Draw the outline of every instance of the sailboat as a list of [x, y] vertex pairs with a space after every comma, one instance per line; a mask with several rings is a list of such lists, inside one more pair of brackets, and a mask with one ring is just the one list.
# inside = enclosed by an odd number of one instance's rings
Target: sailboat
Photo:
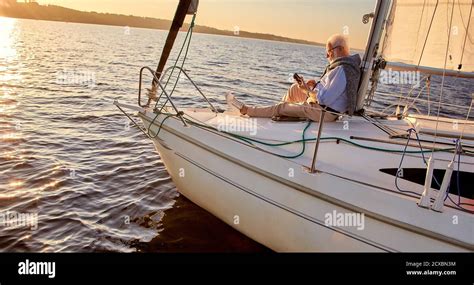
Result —
[[[450, 118], [437, 114], [424, 115], [413, 112], [414, 108], [395, 96], [393, 100], [395, 113], [383, 114], [369, 111], [381, 71], [391, 67], [400, 70], [416, 70], [428, 74], [474, 78], [474, 51], [471, 17], [473, 1], [425, 0], [378, 0], [373, 12], [363, 16], [365, 22], [372, 22], [361, 67], [362, 74], [357, 99], [357, 111], [354, 115], [340, 114], [335, 122], [283, 121], [242, 116], [234, 110], [220, 110], [210, 102], [182, 66], [175, 65], [164, 68], [178, 33], [187, 15], [193, 16], [185, 41], [189, 40], [197, 13], [198, 1], [180, 0], [157, 70], [145, 67], [140, 70], [140, 84], [138, 106], [117, 102], [113, 102], [153, 143], [180, 193], [238, 231], [273, 250], [280, 252], [465, 252], [474, 251], [474, 123], [470, 118], [472, 101], [465, 119]], [[193, 86], [209, 108], [181, 108], [173, 101], [172, 90], [165, 87], [173, 72]], [[142, 77], [146, 71], [154, 76], [146, 98], [142, 92]], [[140, 118], [141, 124], [126, 111], [131, 109]], [[457, 30], [455, 40], [450, 32], [455, 25]]]

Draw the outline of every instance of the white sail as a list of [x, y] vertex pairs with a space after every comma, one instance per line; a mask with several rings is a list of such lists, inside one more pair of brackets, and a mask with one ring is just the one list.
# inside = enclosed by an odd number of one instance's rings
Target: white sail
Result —
[[398, 63], [397, 67], [404, 66], [414, 66], [425, 71], [436, 69], [446, 69], [451, 75], [453, 71], [459, 71], [464, 74], [474, 72], [474, 44], [473, 19], [474, 15], [473, 8], [474, 0], [394, 0], [390, 16], [388, 17], [386, 34], [382, 50], [383, 57], [388, 62]]

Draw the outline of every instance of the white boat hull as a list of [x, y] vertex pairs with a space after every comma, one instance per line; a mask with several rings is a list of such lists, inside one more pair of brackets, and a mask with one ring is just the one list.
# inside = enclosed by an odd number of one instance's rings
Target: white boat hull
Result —
[[[224, 170], [227, 166], [221, 161], [212, 161], [220, 159], [210, 155], [206, 161], [206, 166], [201, 165], [191, 162], [163, 147], [159, 143], [155, 143], [156, 147], [162, 158], [180, 193], [218, 218], [250, 238], [276, 251], [283, 252], [288, 251], [292, 252], [315, 251], [380, 251], [383, 250], [349, 236], [337, 232], [324, 225], [324, 221], [317, 221], [306, 218], [302, 214], [298, 214], [273, 201], [271, 197], [259, 197], [259, 193], [252, 189], [245, 188], [233, 181], [227, 180], [218, 173], [214, 172], [206, 167], [210, 164], [219, 163]], [[295, 190], [282, 185], [275, 185], [274, 191], [286, 192], [290, 199], [311, 199], [311, 197], [300, 197], [308, 195], [293, 192]], [[334, 206], [314, 198], [313, 204], [315, 208], [324, 208], [333, 212]], [[256, 181], [261, 178], [249, 171], [242, 171], [241, 175], [250, 181]]]
[[[417, 207], [415, 199], [404, 199], [395, 200], [395, 195], [388, 195], [370, 187], [323, 173], [310, 174], [299, 165], [286, 160], [275, 158], [279, 163], [270, 162], [267, 169], [258, 166], [250, 167], [244, 161], [255, 159], [255, 150], [239, 142], [228, 145], [228, 149], [219, 143], [230, 140], [221, 135], [192, 126], [184, 127], [178, 119], [172, 117], [162, 127], [157, 138], [152, 139], [180, 193], [195, 203], [245, 235], [275, 251], [282, 252], [328, 252], [415, 251], [419, 252], [432, 251], [472, 251], [472, 244], [449, 239], [419, 226], [410, 224], [410, 218], [420, 219], [435, 212]], [[339, 226], [329, 225], [326, 220], [327, 213], [360, 213], [364, 213], [364, 228], [354, 226]], [[404, 213], [395, 213], [390, 217], [364, 207], [364, 203], [381, 206], [391, 213], [399, 207]], [[151, 133], [155, 135], [164, 116], [160, 116], [154, 124], [150, 125], [150, 117], [141, 114], [144, 125], [151, 128]], [[299, 176], [311, 179], [315, 182], [309, 188], [296, 183]], [[460, 223], [464, 225], [472, 225], [472, 215], [466, 214], [459, 217]], [[271, 173], [287, 172], [291, 168], [294, 172], [294, 182], [283, 175], [271, 175]], [[448, 213], [440, 213], [437, 217], [439, 223], [449, 221], [453, 217]], [[360, 204], [345, 200], [339, 197], [360, 199]], [[350, 193], [359, 193], [360, 197], [354, 196]], [[393, 215], [402, 215], [393, 219]], [[234, 156], [240, 152], [240, 156]]]

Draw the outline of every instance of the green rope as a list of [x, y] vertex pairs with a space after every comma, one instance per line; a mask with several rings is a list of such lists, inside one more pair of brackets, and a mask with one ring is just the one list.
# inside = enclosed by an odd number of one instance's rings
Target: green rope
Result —
[[[186, 46], [185, 54], [181, 65], [181, 69], [179, 71], [177, 79], [169, 95], [171, 97], [174, 92], [176, 87], [187, 57], [189, 51], [193, 30], [195, 24], [196, 14], [194, 14], [188, 30], [182, 45], [172, 69], [163, 89], [155, 104], [155, 109], [157, 108], [158, 104], [166, 89], [176, 68], [177, 65], [185, 46]], [[168, 101], [168, 97], [165, 102], [162, 106], [157, 114], [153, 119], [150, 124], [151, 125], [154, 123]], [[150, 128], [148, 128], [147, 136], [150, 136]], [[161, 126], [160, 128], [159, 130], [161, 130]], [[188, 39], [189, 36], [189, 41]]]
[[[152, 139], [156, 138], [159, 134], [162, 128], [162, 127], [166, 120], [167, 120], [171, 117], [176, 116], [173, 114], [168, 114], [161, 122], [158, 128], [158, 129], [157, 133], [153, 136], [148, 136]], [[148, 129], [148, 133], [149, 133], [151, 129], [151, 125], [154, 123], [152, 122], [151, 121], [150, 126]], [[153, 121], [156, 120], [156, 116], [157, 117], [156, 115]]]
[[[305, 151], [306, 146], [305, 137], [306, 130], [309, 128], [312, 122], [310, 121], [309, 121], [304, 129], [302, 133], [302, 139], [300, 140], [302, 143], [302, 149], [300, 153], [292, 156], [287, 156], [274, 153], [273, 154], [278, 156], [284, 158], [290, 159], [297, 158], [303, 155]], [[254, 141], [256, 141], [255, 139]]]
[[[182, 72], [182, 70], [186, 61], [188, 54], [192, 37], [193, 33], [194, 24], [196, 16], [196, 14], [194, 14], [184, 41], [173, 68], [170, 74], [164, 87], [165, 90], [173, 74], [183, 50], [185, 45], [186, 47], [185, 53], [179, 71], [177, 78], [171, 91], [169, 95], [171, 97], [175, 90]], [[168, 97], [165, 102], [160, 109], [160, 113], [161, 112], [168, 101]], [[155, 105], [155, 109], [157, 106], [159, 101], [158, 99]], [[187, 42], [188, 36], [189, 36], [189, 40], [188, 41]], [[164, 92], [164, 90], [162, 90], [162, 95]]]
[[[252, 145], [255, 143], [267, 146], [274, 147], [289, 145], [297, 143], [302, 143], [302, 148], [301, 152], [295, 155], [288, 156], [275, 153], [270, 153], [283, 158], [297, 158], [303, 155], [305, 151], [305, 146], [306, 142], [316, 141], [316, 138], [305, 138], [305, 134], [311, 123], [310, 121], [304, 129], [302, 135], [302, 139], [298, 140], [291, 141], [278, 143], [270, 143], [256, 139], [248, 137], [225, 131], [218, 130], [217, 128], [207, 125], [201, 124], [191, 120], [184, 118], [187, 123], [197, 126], [216, 131], [227, 134], [233, 137], [246, 142]], [[322, 137], [320, 141], [331, 141], [329, 140], [341, 141], [357, 147], [372, 150], [393, 153], [400, 153], [421, 154], [431, 152], [431, 150], [408, 151], [382, 148], [369, 146], [357, 143], [347, 139], [339, 137]], [[434, 152], [451, 152], [455, 150], [455, 148], [446, 148], [442, 149], [435, 149]], [[167, 116], [164, 120], [168, 119], [168, 117], [177, 116], [173, 114], [167, 113], [159, 113]], [[465, 152], [470, 154], [474, 154], [474, 152], [469, 151], [465, 150]]]
[[[380, 148], [363, 145], [357, 143], [340, 137], [322, 137], [321, 140], [331, 140], [342, 141], [355, 146], [372, 150], [376, 150], [388, 152], [403, 153], [404, 151], [400, 150], [396, 150]], [[316, 141], [316, 138], [310, 138], [306, 139], [287, 142], [277, 143], [269, 143], [261, 141], [250, 139], [248, 139], [258, 143], [263, 145], [275, 147], [279, 146], [283, 146], [295, 143], [304, 142]], [[425, 150], [421, 151], [405, 151], [407, 153], [422, 153], [431, 152], [431, 150]], [[449, 152], [455, 149], [456, 148], [447, 148], [445, 149], [437, 149], [434, 151], [449, 151]]]

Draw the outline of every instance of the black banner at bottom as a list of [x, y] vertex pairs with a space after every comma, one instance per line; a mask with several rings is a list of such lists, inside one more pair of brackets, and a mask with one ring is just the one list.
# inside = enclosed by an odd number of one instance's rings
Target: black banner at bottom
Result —
[[474, 284], [474, 262], [472, 253], [460, 254], [447, 253], [439, 254], [418, 253], [414, 254], [378, 254], [326, 253], [304, 254], [170, 254], [88, 253], [33, 254], [11, 253], [0, 254], [0, 284], [4, 285], [21, 283], [28, 284], [38, 281], [49, 283], [61, 283], [65, 280], [87, 281], [92, 280], [165, 280], [186, 279], [190, 280], [203, 279], [239, 280], [252, 279], [307, 280], [386, 280], [409, 281], [457, 281], [449, 284]]

